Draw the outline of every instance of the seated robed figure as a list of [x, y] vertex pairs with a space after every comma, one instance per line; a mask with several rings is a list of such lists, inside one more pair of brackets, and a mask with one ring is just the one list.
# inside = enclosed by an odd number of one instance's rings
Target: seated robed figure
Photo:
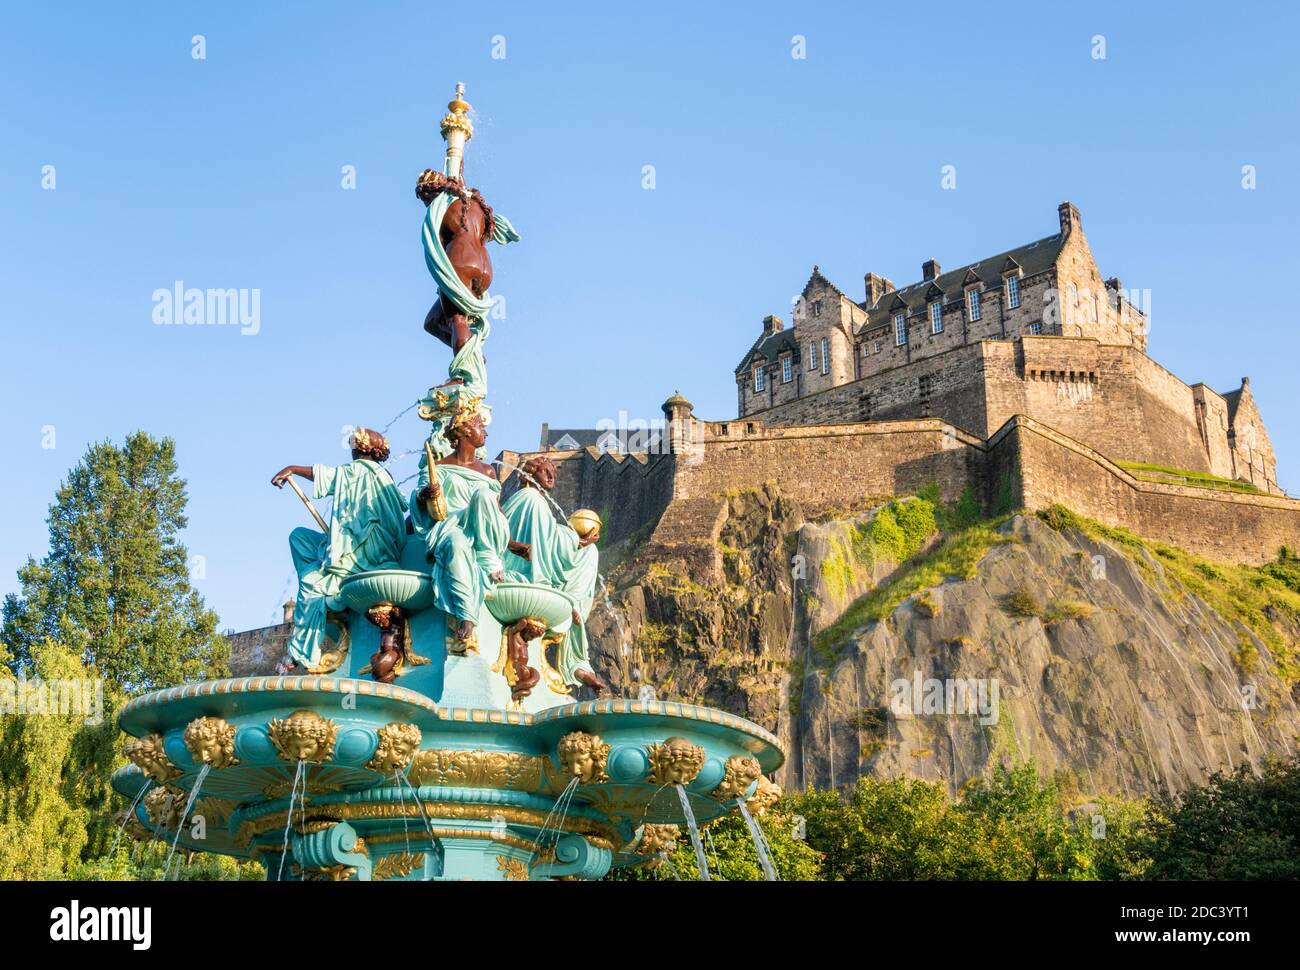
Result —
[[293, 662], [310, 670], [319, 666], [330, 610], [342, 608], [336, 600], [343, 580], [355, 572], [396, 567], [406, 538], [405, 501], [389, 473], [381, 464], [389, 457], [389, 446], [383, 434], [359, 427], [351, 436], [352, 461], [342, 465], [287, 466], [274, 476], [271, 483], [282, 488], [292, 475], [311, 481], [313, 499], [332, 498], [332, 513], [328, 533], [301, 526], [290, 533], [290, 548], [299, 583], [288, 650]]
[[411, 495], [410, 510], [414, 530], [425, 540], [436, 607], [452, 617], [455, 633], [450, 650], [460, 655], [476, 643], [475, 626], [490, 588], [505, 578], [502, 560], [508, 540], [507, 524], [499, 505], [500, 485], [493, 466], [477, 457], [487, 438], [486, 416], [479, 400], [461, 395], [445, 403], [452, 412], [439, 424], [453, 452], [446, 457], [434, 460], [434, 448], [428, 445], [420, 467], [418, 488]]
[[609, 688], [595, 673], [589, 661], [585, 623], [593, 604], [599, 576], [598, 552], [595, 544], [600, 537], [599, 518], [592, 516], [584, 523], [581, 535], [572, 524], [558, 518], [546, 493], [556, 485], [556, 467], [549, 458], [538, 456], [525, 463], [522, 476], [523, 486], [508, 499], [503, 507], [511, 539], [505, 559], [507, 575], [513, 580], [545, 585], [566, 592], [577, 605], [568, 628], [562, 631], [555, 666], [567, 684], [583, 683], [601, 692]]

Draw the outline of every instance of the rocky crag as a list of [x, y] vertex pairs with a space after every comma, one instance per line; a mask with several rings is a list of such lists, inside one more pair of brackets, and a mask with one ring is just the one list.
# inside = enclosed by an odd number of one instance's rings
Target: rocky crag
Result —
[[651, 684], [659, 697], [719, 707], [751, 718], [781, 736], [789, 757], [779, 780], [787, 787], [850, 785], [859, 775], [918, 777], [945, 783], [954, 791], [1000, 764], [1032, 760], [1082, 801], [1097, 795], [1134, 795], [1202, 782], [1211, 772], [1294, 752], [1300, 733], [1295, 645], [1300, 634], [1300, 568], [1292, 559], [1261, 568], [1213, 564], [1076, 517], [1062, 509], [983, 520], [960, 502], [945, 506], [936, 496], [874, 501], [811, 522], [772, 485], [700, 505], [709, 540], [610, 550], [609, 588], [591, 618], [594, 662], [618, 692]]

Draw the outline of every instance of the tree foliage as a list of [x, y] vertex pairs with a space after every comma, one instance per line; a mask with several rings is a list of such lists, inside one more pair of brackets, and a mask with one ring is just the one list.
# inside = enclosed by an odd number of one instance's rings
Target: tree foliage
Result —
[[[113, 818], [122, 806], [108, 784], [112, 771], [122, 762], [115, 716], [125, 698], [137, 692], [225, 672], [226, 648], [216, 629], [216, 618], [189, 583], [186, 550], [178, 538], [185, 525], [185, 483], [178, 477], [172, 441], [157, 441], [142, 432], [131, 435], [122, 448], [106, 442], [92, 446], [59, 489], [49, 514], [49, 551], [41, 562], [29, 559], [19, 572], [20, 592], [5, 597], [0, 635], [0, 686], [6, 709], [0, 722], [0, 879], [47, 879], [64, 877], [109, 848], [115, 829]], [[93, 703], [64, 706], [57, 702], [68, 689]]]
[[128, 693], [184, 682], [223, 671], [226, 655], [223, 641], [216, 632], [217, 618], [190, 584], [186, 550], [178, 535], [185, 526], [186, 483], [177, 475], [174, 442], [137, 431], [120, 448], [109, 441], [93, 445], [59, 488], [48, 515], [49, 551], [40, 563], [31, 558], [19, 571], [20, 592], [5, 597], [1, 638], [11, 652], [11, 669], [33, 669], [37, 649], [53, 640], [80, 652], [84, 666]]
[[[760, 881], [765, 878], [753, 839], [745, 822], [738, 814], [732, 812], [702, 826], [701, 837], [712, 879], [720, 881]], [[797, 836], [798, 819], [778, 807], [755, 820], [760, 826], [771, 854], [771, 859], [780, 879], [787, 881], [805, 881], [815, 879], [819, 871], [819, 854], [804, 840]], [[608, 878], [616, 881], [633, 880], [697, 880], [699, 871], [693, 846], [684, 831], [675, 849], [657, 866], [614, 870]]]

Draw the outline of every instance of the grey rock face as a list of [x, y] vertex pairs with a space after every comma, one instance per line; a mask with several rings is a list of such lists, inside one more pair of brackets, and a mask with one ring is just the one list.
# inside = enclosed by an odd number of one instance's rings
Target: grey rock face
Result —
[[[1060, 533], [1032, 515], [1013, 518], [969, 579], [949, 578], [900, 602], [887, 616], [817, 641], [858, 597], [888, 580], [898, 567], [881, 561], [844, 568], [842, 551], [869, 512], [815, 524], [769, 489], [728, 499], [728, 516], [720, 538], [725, 577], [721, 584], [678, 574], [658, 562], [632, 557], [610, 579], [622, 629], [599, 607], [591, 621], [595, 664], [617, 689], [634, 696], [639, 682], [655, 684], [660, 696], [717, 706], [757, 721], [782, 737], [789, 758], [778, 779], [786, 788], [845, 786], [861, 775], [917, 777], [944, 783], [953, 791], [1001, 763], [1034, 762], [1082, 800], [1102, 794], [1135, 796], [1163, 786], [1175, 790], [1203, 781], [1211, 772], [1290, 753], [1300, 735], [1300, 712], [1265, 643], [1168, 579], [1154, 556], [1139, 564], [1118, 548], [1069, 530]], [[1238, 657], [1252, 643], [1259, 659], [1244, 670]]]

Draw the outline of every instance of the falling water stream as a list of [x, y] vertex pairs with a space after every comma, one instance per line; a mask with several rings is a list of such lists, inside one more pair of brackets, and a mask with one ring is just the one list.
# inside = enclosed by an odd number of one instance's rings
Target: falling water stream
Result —
[[305, 760], [299, 759], [297, 764], [289, 798], [289, 802], [283, 839], [282, 852], [276, 881], [282, 880], [284, 866], [289, 850], [289, 843], [291, 831], [293, 807], [298, 791], [299, 780], [302, 779], [304, 804], [305, 800], [306, 779], [305, 774]]
[[132, 818], [134, 818], [137, 807], [144, 796], [154, 785], [152, 780], [147, 779], [141, 787], [124, 816], [122, 824], [118, 829], [111, 847], [109, 855], [113, 855], [119, 842], [121, 836]]
[[[562, 827], [573, 797], [579, 784], [579, 779], [575, 775], [554, 802], [543, 823], [532, 843], [531, 851], [535, 855], [543, 845], [543, 841], [548, 831], [553, 827], [558, 835], [562, 833]], [[551, 827], [551, 821], [553, 817], [557, 819], [555, 825]]]
[[416, 790], [411, 784], [407, 778], [399, 772], [395, 771], [394, 776], [398, 783], [399, 793], [403, 784], [409, 790], [431, 839], [437, 839], [431, 821], [425, 812], [423, 803], [420, 799]]
[[677, 784], [676, 788], [684, 815], [687, 823], [691, 841], [693, 846], [700, 874], [700, 881], [711, 881], [710, 871], [694, 813], [684, 786]]
[[204, 763], [201, 767], [187, 799], [169, 852], [166, 858], [161, 878], [166, 881], [172, 859], [175, 853], [187, 820], [203, 783], [211, 769], [211, 764]]
[[767, 881], [775, 881], [779, 878], [770, 855], [769, 847], [764, 834], [758, 824], [752, 817], [743, 798], [737, 799], [736, 804], [753, 840], [762, 870]]

